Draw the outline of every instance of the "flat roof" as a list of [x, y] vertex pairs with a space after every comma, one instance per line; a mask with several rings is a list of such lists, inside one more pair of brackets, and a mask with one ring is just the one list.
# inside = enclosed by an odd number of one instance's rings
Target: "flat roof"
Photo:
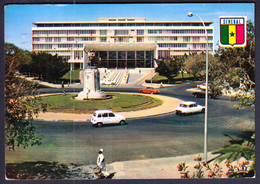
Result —
[[[39, 24], [80, 24], [97, 23], [201, 23], [201, 21], [60, 21], [58, 22], [33, 22], [32, 24], [36, 25]], [[210, 24], [214, 22], [212, 21], [204, 21], [204, 23]]]

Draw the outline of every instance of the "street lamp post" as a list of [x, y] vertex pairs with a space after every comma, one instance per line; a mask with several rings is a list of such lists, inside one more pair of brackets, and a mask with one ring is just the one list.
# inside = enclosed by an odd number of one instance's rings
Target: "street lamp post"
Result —
[[70, 63], [70, 86], [72, 82], [72, 63]]
[[206, 40], [206, 85], [205, 102], [205, 117], [204, 134], [204, 159], [207, 163], [207, 121], [208, 117], [207, 119], [208, 113], [208, 36], [207, 32], [206, 27], [203, 20], [197, 15], [191, 12], [190, 11], [187, 15], [190, 17], [192, 17], [194, 15], [200, 19], [202, 23], [205, 30]]

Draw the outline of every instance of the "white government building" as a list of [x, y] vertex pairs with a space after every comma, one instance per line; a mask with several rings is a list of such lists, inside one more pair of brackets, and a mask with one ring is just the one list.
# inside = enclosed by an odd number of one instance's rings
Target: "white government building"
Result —
[[[200, 21], [146, 21], [146, 18], [99, 18], [98, 21], [78, 22], [34, 22], [35, 27], [32, 27], [32, 52], [44, 51], [53, 54], [57, 54], [67, 59], [73, 69], [83, 68], [83, 48], [94, 49], [96, 56], [96, 61], [99, 61], [99, 68], [149, 68], [153, 68], [153, 58], [157, 59], [183, 55], [192, 52], [200, 52], [206, 50], [206, 44], [205, 29]], [[204, 21], [208, 33], [209, 53], [213, 53], [214, 48], [213, 44], [214, 40], [213, 36], [214, 32], [212, 21]]]

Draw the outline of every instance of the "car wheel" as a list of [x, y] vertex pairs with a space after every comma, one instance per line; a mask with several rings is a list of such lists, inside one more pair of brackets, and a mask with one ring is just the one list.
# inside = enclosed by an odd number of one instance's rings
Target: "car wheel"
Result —
[[205, 108], [204, 107], [201, 111], [201, 112], [205, 112]]
[[124, 125], [125, 123], [124, 119], [123, 121], [122, 119], [119, 123], [120, 125]]
[[101, 123], [97, 123], [97, 127], [99, 127], [99, 128], [103, 126], [103, 123], [99, 122]]
[[176, 114], [181, 116], [182, 115], [184, 114], [181, 112], [176, 112]]
[[197, 94], [194, 94], [194, 97], [197, 98]]

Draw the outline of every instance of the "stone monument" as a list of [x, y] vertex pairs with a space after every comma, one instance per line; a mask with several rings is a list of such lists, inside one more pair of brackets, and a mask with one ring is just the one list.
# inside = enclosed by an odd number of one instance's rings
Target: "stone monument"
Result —
[[81, 72], [83, 72], [83, 91], [80, 92], [76, 98], [76, 99], [80, 100], [93, 99], [101, 99], [106, 98], [107, 94], [102, 91], [101, 92], [100, 83], [100, 74], [97, 68], [98, 67], [92, 66], [92, 61], [95, 55], [95, 52], [92, 50], [87, 50], [85, 46], [83, 53], [83, 59], [84, 57], [83, 69], [85, 69]]

